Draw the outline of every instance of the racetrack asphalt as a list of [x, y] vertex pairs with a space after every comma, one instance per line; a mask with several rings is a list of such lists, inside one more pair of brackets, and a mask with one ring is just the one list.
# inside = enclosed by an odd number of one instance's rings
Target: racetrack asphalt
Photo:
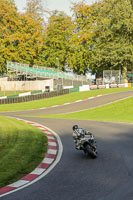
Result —
[[115, 93], [109, 94], [97, 97], [98, 98], [87, 99], [83, 101], [79, 102], [75, 102], [70, 104], [58, 106], [56, 107], [47, 108], [43, 109], [38, 109], [25, 111], [7, 112], [2, 112], [3, 115], [10, 115], [14, 116], [19, 115], [45, 115], [58, 114], [70, 112], [75, 112], [80, 110], [89, 109], [106, 104], [114, 102], [118, 100], [120, 100], [128, 97], [133, 96], [133, 91], [125, 91], [127, 92]]
[[[51, 119], [24, 117], [23, 118], [46, 126], [53, 130], [59, 135], [63, 145], [63, 153], [60, 161], [50, 173], [37, 182], [21, 190], [0, 198], [3, 200], [76, 200], [126, 200], [133, 200], [133, 190], [132, 186], [133, 182], [133, 124], [90, 121]], [[52, 114], [76, 111], [84, 109], [91, 108], [91, 105], [95, 107], [101, 104], [103, 104], [118, 100], [129, 96], [133, 96], [133, 92], [124, 92], [120, 93], [107, 95], [86, 101], [60, 107], [56, 108], [51, 108], [43, 110], [3, 113], [4, 115], [11, 116], [18, 116], [25, 113], [29, 115], [38, 114]], [[72, 135], [72, 126], [77, 123], [79, 126], [88, 130], [93, 133], [97, 141], [98, 147], [98, 159], [92, 159], [88, 157], [81, 151], [75, 150]]]

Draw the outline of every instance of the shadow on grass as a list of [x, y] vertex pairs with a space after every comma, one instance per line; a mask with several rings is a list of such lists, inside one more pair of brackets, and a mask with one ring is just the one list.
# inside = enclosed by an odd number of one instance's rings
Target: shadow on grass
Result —
[[6, 132], [5, 136], [4, 138], [4, 133], [1, 138], [0, 149], [0, 187], [7, 185], [16, 181], [24, 176], [29, 173], [36, 168], [37, 165], [41, 162], [44, 157], [47, 150], [47, 139], [44, 134], [44, 133], [39, 130], [35, 128], [33, 129], [23, 129], [17, 130], [17, 131], [13, 129], [12, 131], [10, 130]]

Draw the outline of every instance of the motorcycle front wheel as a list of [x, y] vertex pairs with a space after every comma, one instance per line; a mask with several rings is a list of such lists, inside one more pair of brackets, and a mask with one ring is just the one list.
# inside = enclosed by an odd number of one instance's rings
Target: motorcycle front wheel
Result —
[[91, 158], [97, 158], [97, 151], [92, 147], [88, 144], [87, 146], [86, 144], [86, 150], [89, 156], [90, 154]]

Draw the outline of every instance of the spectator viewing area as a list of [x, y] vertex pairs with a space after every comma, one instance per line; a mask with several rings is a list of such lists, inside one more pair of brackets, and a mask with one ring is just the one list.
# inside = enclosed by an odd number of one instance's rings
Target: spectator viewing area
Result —
[[[58, 70], [55, 70], [50, 68], [38, 66], [33, 66], [32, 68], [27, 64], [22, 64], [18, 63], [8, 62], [7, 65], [7, 70], [10, 75], [9, 77], [13, 77], [9, 79], [10, 81], [14, 80], [19, 81], [23, 81], [27, 82], [28, 81], [35, 81], [35, 79], [37, 84], [37, 81], [45, 81], [45, 82], [49, 80], [49, 84], [47, 86], [51, 87], [51, 90], [56, 89], [61, 89], [66, 88], [72, 86], [78, 85], [80, 86], [89, 84], [89, 81], [88, 81], [86, 76], [82, 76], [73, 74], [69, 72], [62, 72]], [[45, 89], [43, 88], [37, 88], [40, 89]], [[52, 85], [53, 83], [53, 87]]]

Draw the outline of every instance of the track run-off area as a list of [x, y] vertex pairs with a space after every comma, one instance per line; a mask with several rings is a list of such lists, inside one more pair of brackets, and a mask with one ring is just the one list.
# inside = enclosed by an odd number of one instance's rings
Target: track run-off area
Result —
[[[25, 111], [10, 112], [0, 113], [0, 115], [4, 115], [12, 117], [19, 117], [19, 118], [35, 122], [47, 127], [55, 132], [59, 136], [63, 146], [63, 152], [60, 160], [50, 172], [33, 184], [31, 184], [27, 187], [7, 195], [0, 198], [4, 200], [74, 200], [126, 200], [124, 199], [133, 200], [133, 124], [125, 123], [107, 122], [78, 120], [51, 119], [31, 117], [23, 117], [23, 115], [47, 115], [65, 113], [74, 112], [94, 108], [103, 105], [111, 103], [133, 96], [133, 91], [128, 92], [124, 92], [105, 95], [83, 101], [77, 102], [70, 104], [44, 109]], [[96, 139], [98, 147], [98, 159], [92, 159], [88, 157], [81, 151], [75, 150], [74, 143], [72, 137], [72, 126], [77, 123], [79, 126], [92, 132]]]

